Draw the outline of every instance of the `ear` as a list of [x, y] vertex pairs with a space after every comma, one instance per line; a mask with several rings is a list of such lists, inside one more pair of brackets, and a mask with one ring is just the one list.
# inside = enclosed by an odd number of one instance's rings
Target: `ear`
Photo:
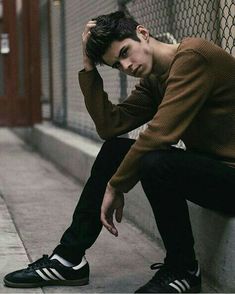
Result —
[[149, 33], [148, 29], [147, 29], [142, 25], [138, 25], [136, 28], [136, 33], [138, 37], [143, 39], [147, 41], [149, 40]]

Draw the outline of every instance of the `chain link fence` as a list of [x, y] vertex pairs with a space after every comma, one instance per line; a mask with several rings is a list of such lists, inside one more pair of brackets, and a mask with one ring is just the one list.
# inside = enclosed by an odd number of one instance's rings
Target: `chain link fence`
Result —
[[[58, 7], [52, 8], [52, 36], [54, 40], [52, 45], [53, 49], [53, 83], [54, 101], [53, 105], [54, 111], [54, 122], [61, 124], [61, 113], [67, 112], [63, 117], [66, 117], [65, 127], [70, 128], [82, 134], [95, 140], [100, 140], [96, 133], [95, 127], [87, 112], [84, 105], [84, 101], [77, 82], [77, 71], [82, 68], [82, 63], [80, 37], [86, 21], [97, 15], [111, 12], [118, 9], [127, 9], [130, 14], [140, 23], [147, 27], [156, 38], [162, 41], [170, 43], [176, 43], [181, 41], [185, 37], [201, 37], [214, 42], [223, 48], [229, 53], [235, 56], [235, 4], [234, 0], [101, 0], [95, 3], [93, 0], [81, 1], [73, 0], [67, 1], [63, 0], [65, 9], [65, 23], [64, 34], [66, 51], [62, 53], [66, 55], [66, 65], [64, 70], [66, 77], [65, 94], [61, 88], [63, 77], [63, 71], [59, 70], [61, 59], [61, 51], [58, 45], [61, 44], [61, 35], [58, 31]], [[98, 68], [104, 80], [105, 89], [110, 95], [111, 102], [115, 103], [126, 98], [138, 81], [137, 79], [117, 74], [119, 73], [104, 66]], [[136, 138], [143, 127], [129, 133], [130, 137]]]
[[[132, 16], [140, 23], [146, 26], [154, 36], [161, 41], [171, 43], [177, 43], [186, 37], [201, 37], [213, 42], [225, 49], [229, 53], [235, 56], [235, 4], [234, 0], [189, 0], [185, 1], [179, 0], [161, 0], [157, 1], [153, 0], [132, 0], [130, 1], [120, 1]], [[127, 93], [130, 93], [137, 81], [135, 78], [127, 77]], [[139, 132], [145, 128], [144, 126], [130, 133], [130, 138], [136, 138]], [[126, 86], [121, 84], [122, 88]]]
[[156, 36], [163, 36], [170, 33], [178, 41], [187, 36], [201, 37], [212, 41], [221, 46], [231, 54], [235, 55], [235, 4], [234, 0], [189, 0], [185, 1], [179, 0], [161, 0], [157, 1], [151, 0], [133, 0], [131, 1], [127, 1], [126, 7], [131, 15], [136, 18], [137, 21], [143, 24], [150, 29], [151, 33]]

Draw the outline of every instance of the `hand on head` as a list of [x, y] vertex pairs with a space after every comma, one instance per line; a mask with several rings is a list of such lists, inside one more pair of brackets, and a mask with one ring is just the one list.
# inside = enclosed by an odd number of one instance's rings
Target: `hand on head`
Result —
[[90, 20], [85, 26], [84, 30], [82, 34], [82, 41], [83, 45], [86, 45], [88, 39], [90, 34], [90, 29], [96, 26], [96, 21], [94, 20]]
[[84, 30], [82, 34], [82, 39], [83, 57], [83, 61], [85, 70], [92, 70], [95, 66], [93, 61], [87, 56], [86, 51], [86, 45], [90, 35], [90, 29], [96, 26], [96, 21], [94, 20], [90, 20], [85, 26]]

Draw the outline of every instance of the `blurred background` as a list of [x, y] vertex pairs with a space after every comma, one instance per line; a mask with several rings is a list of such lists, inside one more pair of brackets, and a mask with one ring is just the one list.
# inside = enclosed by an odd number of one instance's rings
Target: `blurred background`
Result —
[[[60, 127], [68, 129], [99, 142], [93, 123], [87, 113], [78, 84], [77, 74], [82, 68], [81, 43], [81, 36], [84, 26], [89, 19], [98, 15], [109, 13], [116, 10], [127, 10], [140, 23], [150, 29], [151, 33], [159, 39], [169, 43], [180, 42], [184, 37], [197, 36], [213, 41], [231, 54], [235, 56], [235, 0], [118, 0], [0, 0], [0, 39], [1, 43], [0, 64], [0, 126], [14, 127], [19, 126], [31, 126], [46, 120]], [[98, 68], [105, 82], [105, 88], [108, 92], [111, 100], [115, 103], [124, 100], [136, 82], [134, 78], [126, 77], [111, 69], [104, 66]]]
[[[62, 233], [71, 217], [79, 193], [90, 174], [90, 170], [102, 143], [96, 133], [95, 127], [85, 108], [83, 96], [78, 86], [78, 71], [83, 68], [82, 59], [81, 36], [85, 25], [91, 18], [118, 10], [124, 10], [149, 29], [157, 39], [170, 43], [177, 43], [186, 37], [202, 37], [219, 45], [235, 57], [235, 0], [4, 0], [0, 0], [0, 184], [0, 280], [6, 273], [26, 265], [27, 259], [34, 260], [47, 248], [54, 248], [55, 241]], [[101, 280], [86, 290], [90, 293], [99, 291], [113, 292], [114, 288], [118, 293], [130, 291], [137, 287], [137, 283], [148, 274], [142, 264], [147, 264], [155, 260], [157, 254], [162, 254], [155, 241], [162, 246], [150, 206], [143, 194], [140, 184], [131, 191], [125, 206], [125, 218], [133, 224], [123, 235], [123, 254], [120, 263], [125, 264], [126, 272], [120, 270], [117, 280], [117, 269], [113, 266], [113, 274], [108, 282]], [[222, 215], [189, 203], [192, 223], [201, 264], [211, 285], [223, 292], [234, 293], [235, 285], [235, 218]], [[113, 103], [119, 103], [125, 99], [137, 81], [105, 66], [100, 66], [98, 70], [103, 78], [105, 89]], [[104, 235], [96, 250], [91, 251], [92, 259], [97, 258], [94, 272], [99, 273], [106, 268], [104, 254], [113, 258], [112, 244], [106, 247], [108, 240]], [[146, 237], [136, 242], [132, 239], [137, 235], [135, 226], [154, 239], [154, 243], [148, 243]], [[135, 139], [144, 126], [127, 134]], [[59, 172], [51, 163], [42, 159], [41, 155], [59, 167]], [[0, 293], [6, 293], [6, 289], [0, 284]], [[205, 292], [214, 292], [210, 288], [203, 286]], [[14, 241], [11, 236], [15, 225], [16, 229]], [[132, 258], [126, 250], [137, 254]], [[23, 245], [19, 243], [18, 232]], [[28, 258], [25, 254], [23, 244], [28, 254]], [[17, 138], [21, 137], [27, 145]], [[64, 294], [70, 292], [63, 289]]]

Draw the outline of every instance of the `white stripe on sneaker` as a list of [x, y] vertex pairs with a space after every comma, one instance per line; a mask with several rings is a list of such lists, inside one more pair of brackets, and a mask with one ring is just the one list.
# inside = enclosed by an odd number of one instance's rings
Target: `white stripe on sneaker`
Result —
[[182, 292], [185, 292], [187, 290], [185, 286], [183, 285], [185, 284], [180, 281], [176, 280], [175, 279], [174, 283], [179, 286]]
[[81, 262], [81, 263], [73, 267], [74, 270], [78, 270], [84, 266], [87, 262], [86, 258], [85, 257], [84, 255]]
[[183, 278], [182, 283], [184, 283], [184, 285], [188, 288], [186, 289], [190, 289], [191, 288], [187, 281], [184, 279]]
[[200, 266], [198, 264], [198, 269], [195, 275], [198, 277], [199, 277], [200, 273]]
[[52, 271], [54, 275], [58, 278], [62, 280], [64, 280], [66, 279], [62, 277], [56, 270], [57, 269], [50, 268], [50, 271]]
[[176, 289], [179, 293], [184, 292], [185, 292], [191, 288], [187, 281], [184, 279], [182, 280], [176, 280], [169, 284], [169, 286], [170, 286]]
[[36, 271], [38, 275], [42, 278], [47, 281], [50, 280], [50, 279], [39, 270], [37, 269]]
[[57, 276], [56, 278], [55, 275], [52, 274], [48, 269], [44, 268], [43, 269], [43, 270], [47, 275], [48, 276], [53, 280], [58, 280]]
[[191, 271], [188, 271], [189, 274], [194, 275], [198, 277], [200, 276], [200, 267], [198, 263], [197, 268], [196, 272], [195, 270]]
[[182, 291], [180, 287], [176, 284], [175, 285], [175, 281], [169, 284], [169, 286], [173, 287], [175, 289], [180, 293], [182, 293]]

